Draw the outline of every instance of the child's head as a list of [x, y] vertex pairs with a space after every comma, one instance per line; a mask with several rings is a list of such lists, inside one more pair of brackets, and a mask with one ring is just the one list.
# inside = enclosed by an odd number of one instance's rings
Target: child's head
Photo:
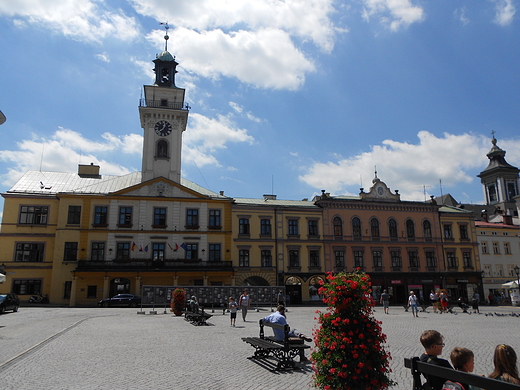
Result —
[[426, 353], [432, 355], [439, 355], [442, 353], [442, 349], [444, 345], [443, 341], [443, 337], [438, 331], [434, 330], [427, 330], [422, 333], [420, 340], [421, 343], [425, 349]]
[[506, 373], [514, 377], [514, 378], [518, 378], [517, 359], [516, 353], [512, 347], [508, 345], [501, 344], [496, 347], [494, 355], [494, 359], [495, 371], [499, 371], [501, 373]]
[[229, 301], [234, 301], [234, 298], [233, 297], [229, 297]]
[[450, 354], [450, 359], [453, 365], [453, 367], [457, 370], [468, 372], [473, 372], [474, 368], [474, 353], [470, 350], [466, 348], [459, 347], [455, 347]]

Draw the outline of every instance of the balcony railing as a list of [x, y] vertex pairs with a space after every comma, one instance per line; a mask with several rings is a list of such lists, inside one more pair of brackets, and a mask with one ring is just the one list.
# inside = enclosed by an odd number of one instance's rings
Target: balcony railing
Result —
[[190, 109], [187, 106], [185, 107], [182, 102], [170, 102], [162, 100], [150, 100], [140, 99], [139, 102], [139, 106], [142, 107], [147, 107], [160, 108], [169, 109], [186, 110]]
[[166, 271], [179, 270], [210, 270], [231, 271], [233, 268], [231, 261], [208, 261], [194, 260], [196, 261], [177, 259], [167, 259], [163, 261], [159, 261], [131, 259], [131, 260], [98, 261], [84, 260], [78, 261], [78, 263], [76, 271], [103, 271], [124, 270], [128, 271], [135, 270], [162, 270]]

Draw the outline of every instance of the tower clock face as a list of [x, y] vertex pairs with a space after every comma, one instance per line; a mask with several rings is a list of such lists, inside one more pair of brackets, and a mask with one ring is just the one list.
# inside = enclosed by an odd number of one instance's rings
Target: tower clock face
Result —
[[170, 134], [172, 130], [172, 126], [171, 125], [168, 121], [162, 120], [156, 123], [154, 128], [156, 133], [160, 136], [166, 136]]

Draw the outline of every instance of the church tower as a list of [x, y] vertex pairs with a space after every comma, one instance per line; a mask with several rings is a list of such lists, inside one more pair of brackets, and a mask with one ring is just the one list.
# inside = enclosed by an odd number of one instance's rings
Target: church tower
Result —
[[497, 206], [504, 215], [517, 216], [517, 212], [514, 197], [518, 195], [519, 175], [520, 170], [506, 162], [505, 157], [506, 152], [497, 146], [497, 141], [494, 136], [493, 130], [492, 147], [487, 156], [489, 160], [489, 164], [478, 176], [481, 180], [487, 205]]
[[186, 128], [188, 116], [188, 105], [184, 103], [185, 89], [175, 86], [175, 78], [177, 63], [175, 59], [167, 50], [168, 36], [168, 26], [166, 23], [165, 46], [165, 50], [157, 56], [154, 62], [155, 81], [153, 85], [144, 85], [144, 98], [140, 99], [139, 111], [141, 123], [144, 133], [142, 164], [142, 182], [159, 177], [164, 177], [178, 183], [180, 182], [181, 168], [182, 134]]

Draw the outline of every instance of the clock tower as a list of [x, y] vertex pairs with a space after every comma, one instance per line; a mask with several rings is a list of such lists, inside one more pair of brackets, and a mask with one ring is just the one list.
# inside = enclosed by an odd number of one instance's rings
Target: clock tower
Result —
[[155, 81], [153, 85], [144, 85], [144, 97], [140, 101], [139, 110], [141, 125], [144, 131], [144, 136], [142, 162], [142, 182], [159, 177], [164, 177], [178, 183], [180, 182], [181, 168], [182, 134], [186, 128], [189, 108], [184, 102], [185, 94], [185, 89], [176, 87], [175, 80], [176, 68], [178, 64], [173, 56], [167, 51], [168, 33], [168, 25], [166, 25], [165, 50], [157, 56], [154, 62]]

